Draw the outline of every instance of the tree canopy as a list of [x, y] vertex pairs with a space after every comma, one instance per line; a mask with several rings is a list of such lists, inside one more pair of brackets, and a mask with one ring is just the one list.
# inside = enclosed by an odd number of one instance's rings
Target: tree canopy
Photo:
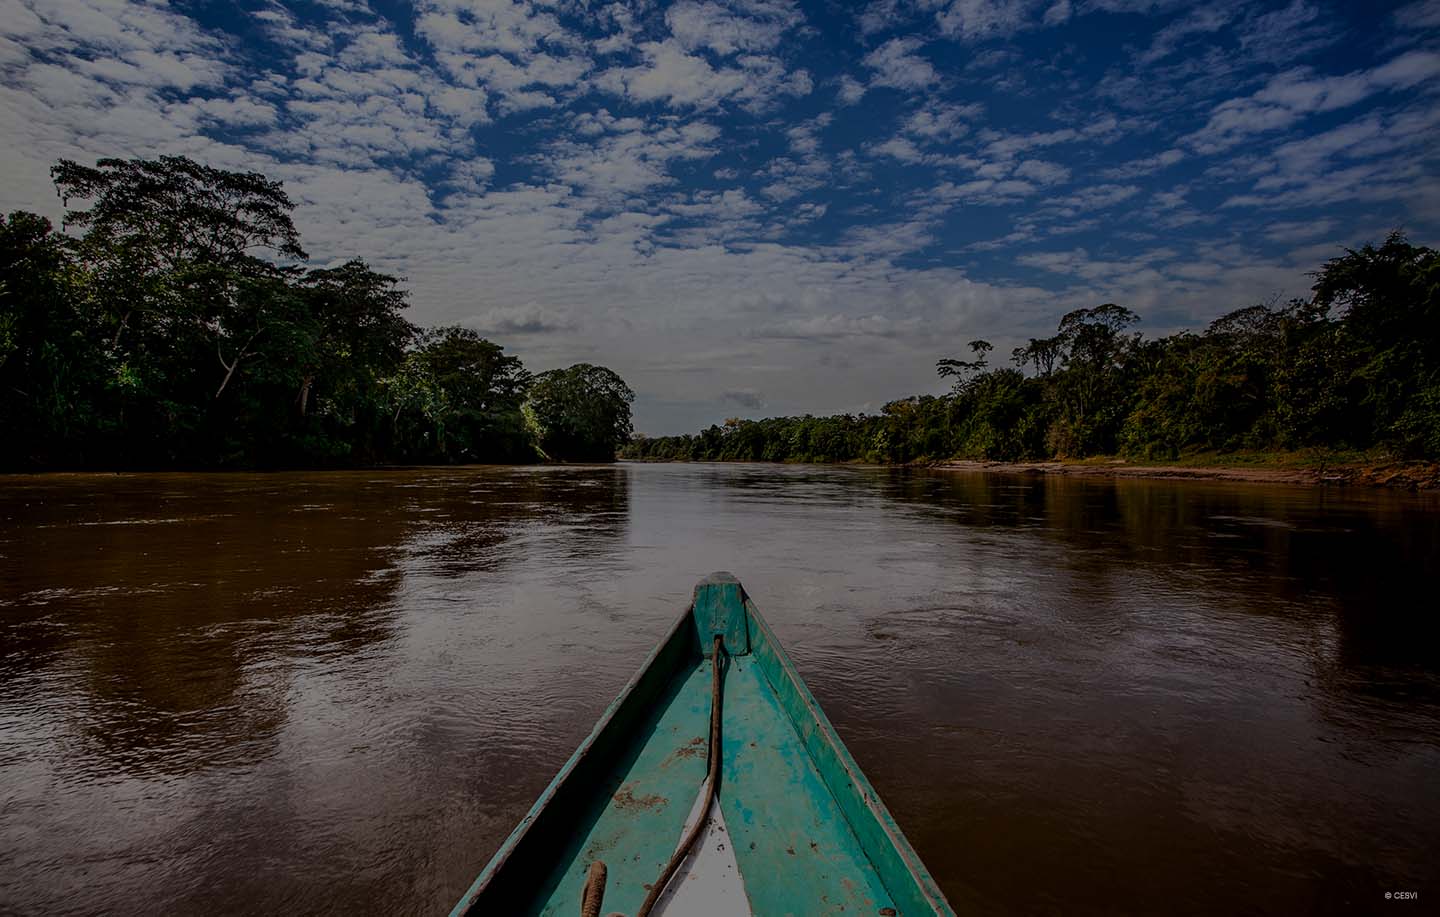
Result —
[[612, 461], [618, 448], [629, 441], [633, 434], [631, 411], [634, 393], [616, 373], [604, 367], [583, 363], [537, 375], [524, 406], [528, 423], [535, 432], [542, 452], [549, 458], [567, 461]]
[[890, 402], [879, 415], [810, 416], [728, 421], [693, 435], [635, 439], [621, 455], [638, 459], [903, 462], [955, 458], [1018, 460], [1115, 454], [1148, 459], [1174, 458], [1191, 451], [1330, 449], [1383, 450], [1400, 458], [1440, 458], [1440, 253], [1393, 234], [1380, 244], [1347, 251], [1319, 268], [1310, 299], [1249, 306], [1220, 317], [1201, 333], [1184, 332], [1149, 340], [1132, 330], [1140, 316], [1113, 302], [1065, 314], [1053, 337], [1031, 340], [1011, 352], [1015, 368], [991, 368], [987, 340], [970, 341], [971, 358], [938, 360], [938, 375], [954, 379], [949, 395], [913, 397]]
[[[467, 327], [419, 329], [404, 317], [409, 302], [401, 281], [355, 259], [332, 267], [308, 268], [283, 186], [261, 175], [213, 169], [180, 156], [150, 160], [101, 160], [93, 168], [62, 160], [52, 172], [66, 207], [66, 234], [35, 214], [17, 212], [0, 221], [0, 420], [8, 434], [0, 448], [0, 468], [251, 467], [403, 462], [533, 461], [542, 454], [521, 410], [532, 379], [517, 357]], [[628, 400], [622, 418], [614, 412], [613, 395], [629, 389], [608, 369], [588, 366], [589, 387], [552, 387], [544, 396], [548, 416], [581, 418], [580, 432], [600, 417], [628, 437]], [[593, 397], [599, 406], [565, 401]]]

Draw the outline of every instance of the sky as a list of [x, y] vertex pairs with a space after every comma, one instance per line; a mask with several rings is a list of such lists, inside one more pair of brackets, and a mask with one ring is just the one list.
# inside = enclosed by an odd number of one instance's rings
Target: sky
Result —
[[0, 0], [0, 209], [63, 214], [48, 173], [55, 160], [184, 155], [221, 168], [255, 170], [284, 182], [313, 265], [328, 266], [356, 256], [405, 279], [415, 323], [467, 325], [500, 342], [534, 372], [584, 361], [613, 367], [636, 390], [636, 430], [653, 434], [692, 431], [732, 416], [878, 411], [889, 399], [946, 390], [933, 365], [983, 336], [1002, 354], [1033, 336], [1048, 336], [1066, 311], [1115, 301], [1140, 313], [1147, 334], [1196, 328], [1235, 308], [1304, 294], [1323, 260], [1401, 228], [1417, 243], [1435, 244], [1440, 220], [1440, 2], [1146, 2], [1142, 0], [941, 0], [799, 3], [782, 0], [682, 0], [672, 3], [548, 0], [196, 0]]

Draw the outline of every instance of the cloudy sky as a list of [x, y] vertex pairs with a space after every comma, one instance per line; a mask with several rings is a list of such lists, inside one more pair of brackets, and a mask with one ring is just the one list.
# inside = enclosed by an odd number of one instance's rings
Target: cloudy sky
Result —
[[0, 207], [61, 214], [47, 171], [54, 160], [184, 154], [220, 167], [255, 169], [286, 181], [307, 247], [318, 265], [358, 256], [407, 279], [417, 323], [461, 323], [484, 331], [538, 370], [583, 360], [612, 366], [637, 389], [637, 429], [676, 433], [736, 415], [875, 410], [891, 397], [944, 390], [933, 364], [983, 335], [1003, 353], [1025, 337], [1048, 333], [1064, 310], [1114, 300], [1138, 310], [1152, 332], [1195, 327], [1232, 308], [1303, 291], [1320, 260], [1398, 227], [1434, 245], [1440, 214], [1440, 2], [1146, 2], [1142, 0], [896, 0], [796, 3], [779, 0], [682, 0], [676, 4], [571, 0], [321, 0], [281, 4], [259, 0], [0, 0]]

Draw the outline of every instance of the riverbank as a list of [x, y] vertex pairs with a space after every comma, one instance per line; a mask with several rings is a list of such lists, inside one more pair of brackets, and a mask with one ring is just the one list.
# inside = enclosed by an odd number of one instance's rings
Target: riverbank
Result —
[[1206, 454], [1187, 456], [1174, 462], [1135, 463], [1115, 457], [1095, 457], [1075, 461], [1000, 462], [955, 460], [936, 463], [930, 467], [946, 470], [1062, 475], [1084, 477], [1207, 480], [1280, 484], [1383, 487], [1415, 491], [1440, 491], [1440, 464], [1414, 461], [1408, 462], [1353, 460], [1336, 461], [1332, 455], [1242, 453], [1238, 454]]

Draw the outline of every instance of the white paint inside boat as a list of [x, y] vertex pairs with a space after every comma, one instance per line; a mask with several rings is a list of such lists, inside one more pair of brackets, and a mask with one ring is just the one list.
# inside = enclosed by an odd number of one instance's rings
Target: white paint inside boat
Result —
[[[651, 913], [668, 917], [752, 917], [743, 879], [737, 864], [728, 830], [717, 798], [712, 803], [705, 817], [705, 825], [689, 855], [679, 868]], [[681, 841], [702, 814], [700, 810], [706, 795], [703, 784], [681, 833]]]

